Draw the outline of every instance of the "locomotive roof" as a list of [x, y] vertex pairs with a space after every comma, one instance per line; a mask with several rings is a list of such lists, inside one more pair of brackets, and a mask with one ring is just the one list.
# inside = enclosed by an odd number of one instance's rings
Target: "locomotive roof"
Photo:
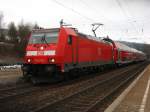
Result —
[[103, 37], [97, 37], [89, 35], [83, 34], [85, 33], [77, 32], [77, 34], [84, 38], [88, 38], [88, 39], [100, 42], [112, 44], [107, 41], [105, 41], [104, 42]]
[[[84, 38], [89, 38], [87, 39], [94, 40], [100, 42], [109, 43], [107, 42], [103, 40], [102, 41], [102, 37], [97, 37], [89, 35], [83, 34], [85, 33], [78, 32], [78, 30], [76, 28], [68, 27], [74, 30], [78, 35]], [[59, 28], [53, 28], [49, 29], [34, 29], [33, 28], [32, 33], [45, 33], [58, 31], [61, 29]]]

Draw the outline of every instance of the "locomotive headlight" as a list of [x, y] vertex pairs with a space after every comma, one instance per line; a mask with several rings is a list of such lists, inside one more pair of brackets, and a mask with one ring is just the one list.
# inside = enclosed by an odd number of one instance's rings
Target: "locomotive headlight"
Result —
[[54, 58], [50, 58], [49, 61], [50, 62], [54, 63], [55, 61], [55, 59]]
[[27, 59], [27, 63], [28, 61], [30, 64], [31, 60], [32, 59]]
[[43, 46], [39, 48], [42, 50], [45, 48]]
[[55, 59], [51, 59], [51, 62], [55, 62]]

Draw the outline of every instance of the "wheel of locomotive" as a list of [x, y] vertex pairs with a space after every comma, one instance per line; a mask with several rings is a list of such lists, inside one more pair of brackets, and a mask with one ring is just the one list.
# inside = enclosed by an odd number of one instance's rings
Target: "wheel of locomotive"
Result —
[[31, 80], [30, 79], [30, 77], [28, 73], [29, 72], [23, 71], [23, 78], [27, 81]]
[[56, 71], [54, 73], [53, 71], [53, 76], [54, 80], [58, 81], [58, 82], [63, 80], [63, 77], [61, 73], [62, 72]]
[[69, 81], [70, 80], [69, 73], [70, 72], [64, 72], [66, 73], [62, 73], [63, 79], [65, 81]]
[[94, 68], [94, 73], [98, 73], [98, 67], [96, 65]]
[[53, 66], [52, 70], [49, 74], [49, 77], [53, 79], [53, 80], [57, 82], [58, 80], [58, 82], [63, 80], [63, 75], [56, 66]]
[[89, 68], [83, 68], [83, 71], [82, 69], [81, 75], [89, 75], [90, 73]]
[[102, 72], [102, 70], [101, 66], [98, 66], [98, 72]]
[[71, 70], [70, 73], [69, 78], [72, 79], [80, 77], [79, 76], [78, 71], [76, 70]]

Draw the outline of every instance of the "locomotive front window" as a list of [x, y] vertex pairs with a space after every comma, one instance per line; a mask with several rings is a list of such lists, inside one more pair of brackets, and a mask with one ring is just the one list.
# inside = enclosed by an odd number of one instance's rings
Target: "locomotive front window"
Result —
[[29, 42], [31, 44], [42, 44], [43, 43], [43, 39], [44, 37], [44, 41], [47, 43], [57, 43], [58, 39], [58, 32], [49, 32], [47, 33], [34, 33], [32, 34], [30, 39]]

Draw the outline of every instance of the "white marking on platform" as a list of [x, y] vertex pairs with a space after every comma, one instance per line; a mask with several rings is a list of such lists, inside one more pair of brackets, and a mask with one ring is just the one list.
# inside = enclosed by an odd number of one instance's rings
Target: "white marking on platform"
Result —
[[139, 111], [140, 112], [144, 112], [145, 107], [148, 95], [149, 91], [150, 83], [150, 76], [149, 78], [145, 92], [143, 98]]
[[145, 72], [146, 70], [147, 72], [148, 67], [146, 67], [140, 75], [132, 82], [130, 86], [126, 89], [125, 90], [115, 101], [114, 99], [114, 102], [110, 105], [108, 107], [104, 112], [113, 112], [118, 105], [122, 102], [125, 97], [136, 84], [138, 80], [142, 77]]

